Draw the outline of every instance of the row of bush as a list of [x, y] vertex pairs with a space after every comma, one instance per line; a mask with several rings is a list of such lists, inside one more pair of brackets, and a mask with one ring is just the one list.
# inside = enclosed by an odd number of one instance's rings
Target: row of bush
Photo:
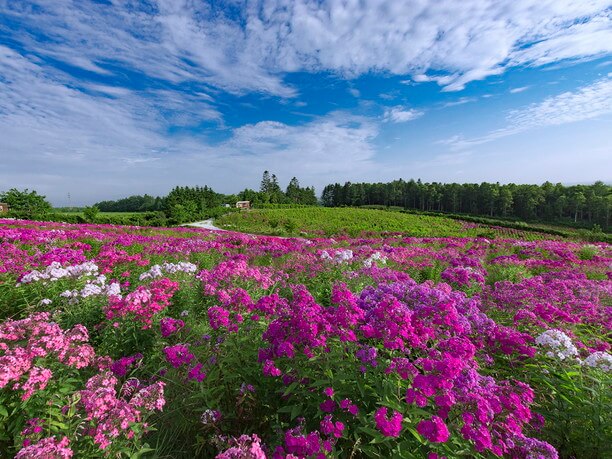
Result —
[[553, 235], [568, 238], [576, 238], [591, 242], [612, 242], [612, 234], [604, 232], [599, 225], [594, 225], [591, 229], [583, 228], [567, 230], [545, 226], [538, 226], [537, 224], [511, 220], [461, 214], [405, 209], [395, 206], [371, 205], [361, 206], [362, 208], [393, 211], [419, 215], [438, 216], [480, 224], [491, 226], [498, 226], [513, 229]]
[[179, 219], [174, 216], [169, 217], [162, 211], [131, 213], [132, 212], [118, 213], [101, 213], [97, 211], [89, 211], [93, 208], [85, 208], [85, 211], [81, 213], [71, 212], [54, 212], [39, 214], [32, 214], [25, 212], [11, 212], [7, 215], [12, 218], [39, 221], [46, 221], [70, 223], [77, 224], [88, 223], [122, 225], [133, 226], [142, 226], [161, 227], [178, 225], [198, 220], [203, 220], [213, 218], [218, 218], [222, 215], [231, 212], [236, 211], [237, 209], [221, 207], [204, 208], [195, 215], [190, 215], [190, 219]]

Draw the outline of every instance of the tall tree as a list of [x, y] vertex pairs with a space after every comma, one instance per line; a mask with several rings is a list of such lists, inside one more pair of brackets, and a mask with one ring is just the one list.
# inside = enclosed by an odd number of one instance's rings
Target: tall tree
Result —
[[265, 170], [263, 173], [261, 182], [260, 187], [260, 192], [265, 193], [270, 193], [271, 186], [271, 182], [270, 175], [269, 171]]
[[34, 190], [30, 191], [27, 189], [21, 191], [15, 188], [13, 188], [0, 194], [0, 202], [8, 203], [10, 211], [22, 214], [25, 216], [30, 216], [49, 213], [52, 209], [51, 204], [47, 201], [45, 196], [39, 194]]

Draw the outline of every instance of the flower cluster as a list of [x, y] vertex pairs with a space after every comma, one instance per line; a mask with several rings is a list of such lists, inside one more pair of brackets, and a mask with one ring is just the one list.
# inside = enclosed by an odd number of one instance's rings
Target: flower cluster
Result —
[[87, 262], [77, 265], [62, 267], [61, 263], [57, 261], [53, 261], [50, 265], [46, 267], [43, 271], [33, 270], [23, 275], [19, 280], [20, 284], [28, 284], [34, 282], [43, 281], [54, 282], [64, 278], [75, 278], [75, 279], [87, 276], [98, 276], [98, 266], [92, 262]]
[[609, 353], [600, 351], [596, 351], [589, 355], [583, 362], [586, 366], [603, 370], [605, 372], [612, 372], [612, 357]]
[[116, 387], [119, 381], [109, 372], [104, 372], [89, 379], [84, 390], [80, 391], [80, 404], [84, 410], [86, 416], [86, 420], [91, 421], [91, 428], [88, 433], [101, 449], [105, 449], [111, 444], [112, 440], [120, 435], [125, 435], [129, 437], [133, 435], [132, 426], [141, 420], [143, 413], [162, 409], [165, 403], [164, 394], [164, 382], [157, 382], [148, 386], [142, 386], [138, 385], [130, 400], [118, 397]]
[[69, 331], [62, 330], [58, 324], [50, 321], [50, 314], [45, 312], [35, 314], [25, 319], [19, 320], [8, 320], [0, 325], [0, 385], [0, 389], [13, 382], [12, 388], [23, 390], [22, 399], [29, 399], [35, 392], [45, 389], [52, 376], [52, 371], [46, 367], [36, 366], [37, 362], [43, 363], [56, 361], [60, 363], [77, 369], [85, 367], [92, 363], [95, 355], [93, 348], [87, 343], [89, 338], [86, 328], [81, 325], [77, 325]]
[[160, 329], [162, 337], [166, 338], [174, 334], [178, 331], [185, 326], [185, 322], [180, 319], [174, 319], [170, 317], [165, 317], [160, 320]]
[[152, 319], [154, 315], [160, 312], [170, 305], [170, 300], [175, 292], [178, 288], [179, 284], [166, 278], [153, 281], [148, 287], [140, 286], [135, 290], [127, 294], [124, 298], [112, 296], [109, 299], [109, 303], [106, 309], [106, 317], [110, 320], [115, 318], [124, 317], [128, 315], [143, 324], [143, 328], [150, 328], [152, 324]]
[[232, 438], [230, 441], [231, 446], [226, 450], [216, 456], [216, 459], [266, 459], [267, 457], [263, 449], [262, 450], [261, 440], [257, 435], [253, 434], [254, 435], [242, 435], [237, 438]]
[[43, 458], [48, 459], [69, 459], [73, 457], [73, 451], [69, 446], [70, 442], [68, 438], [64, 436], [59, 442], [53, 437], [46, 437], [37, 442], [23, 448], [16, 454], [15, 459], [39, 459]]
[[563, 360], [567, 358], [578, 356], [578, 351], [571, 338], [561, 331], [556, 329], [550, 329], [552, 330], [547, 330], [538, 336], [535, 341], [538, 345], [546, 349], [546, 355], [552, 358], [556, 358]]
[[[460, 454], [555, 459], [555, 447], [537, 438], [552, 438], [549, 418], [546, 423], [531, 411], [542, 383], [528, 375], [538, 354], [556, 358], [555, 365], [573, 368], [578, 376], [589, 372], [606, 383], [612, 368], [608, 335], [612, 322], [611, 248], [605, 243], [593, 248], [563, 240], [517, 241], [517, 233], [497, 231], [494, 242], [479, 238], [417, 238], [398, 233], [374, 236], [303, 239], [260, 237], [229, 232], [216, 233], [190, 228], [146, 230], [100, 225], [12, 222], [0, 228], [0, 284], [13, 286], [0, 328], [0, 396], [31, 410], [15, 423], [15, 409], [10, 414], [14, 444], [24, 443], [17, 457], [70, 457], [81, 453], [84, 442], [105, 449], [99, 454], [114, 454], [147, 432], [146, 417], [166, 404], [162, 376], [172, 397], [186, 397], [214, 407], [194, 417], [192, 412], [178, 413], [198, 439], [183, 448], [228, 458], [307, 459], [348, 455], [390, 457], [400, 450], [435, 458]], [[80, 423], [77, 429], [54, 430], [36, 406], [53, 407]], [[89, 332], [96, 347], [129, 353], [96, 358], [85, 327], [73, 323], [83, 317], [96, 320]], [[564, 390], [560, 386], [557, 392], [536, 401], [548, 405], [545, 414], [556, 408], [549, 402]], [[22, 304], [47, 312], [24, 318]], [[56, 390], [67, 377], [73, 388], [71, 394]], [[186, 407], [174, 398], [167, 400], [174, 413]], [[162, 360], [168, 367], [151, 371]], [[229, 390], [214, 392], [222, 382]], [[51, 318], [69, 326], [62, 329]]]
[[402, 430], [402, 425], [403, 417], [401, 413], [395, 410], [389, 418], [388, 415], [388, 408], [384, 407], [380, 407], [376, 412], [374, 417], [377, 429], [385, 436], [390, 437], [398, 437]]
[[323, 260], [332, 262], [340, 264], [349, 262], [353, 259], [354, 255], [353, 251], [349, 249], [340, 249], [335, 251], [332, 256], [327, 250], [322, 251], [320, 257]]
[[152, 266], [148, 271], [146, 271], [139, 276], [139, 280], [141, 281], [163, 277], [164, 273], [169, 274], [174, 274], [179, 272], [191, 274], [197, 272], [197, 266], [192, 263], [182, 261], [177, 263], [173, 263], [165, 262], [160, 265], [157, 264]]
[[113, 296], [121, 299], [121, 285], [117, 282], [112, 282], [108, 285], [106, 275], [101, 275], [92, 280], [88, 280], [82, 289], [66, 290], [60, 294], [61, 297], [69, 299], [69, 304], [73, 305], [78, 303], [80, 298], [86, 298], [94, 296], [106, 296], [108, 297]]
[[370, 268], [374, 265], [379, 264], [385, 265], [387, 261], [387, 259], [384, 255], [379, 252], [375, 252], [366, 259], [363, 264], [365, 268]]

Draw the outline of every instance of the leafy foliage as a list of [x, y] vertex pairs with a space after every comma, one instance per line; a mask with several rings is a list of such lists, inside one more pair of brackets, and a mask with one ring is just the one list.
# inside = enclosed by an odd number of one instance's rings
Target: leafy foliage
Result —
[[0, 201], [7, 203], [12, 214], [17, 216], [28, 217], [35, 215], [46, 214], [51, 211], [51, 206], [44, 196], [40, 195], [35, 191], [30, 191], [26, 189], [22, 191], [15, 188], [13, 188], [5, 192], [0, 193]]

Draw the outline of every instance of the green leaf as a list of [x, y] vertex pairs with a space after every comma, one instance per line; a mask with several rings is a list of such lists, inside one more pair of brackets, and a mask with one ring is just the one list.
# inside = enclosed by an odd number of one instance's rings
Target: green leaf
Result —
[[302, 406], [300, 405], [294, 405], [291, 411], [290, 417], [291, 415], [291, 420], [293, 420], [300, 414], [302, 410]]

